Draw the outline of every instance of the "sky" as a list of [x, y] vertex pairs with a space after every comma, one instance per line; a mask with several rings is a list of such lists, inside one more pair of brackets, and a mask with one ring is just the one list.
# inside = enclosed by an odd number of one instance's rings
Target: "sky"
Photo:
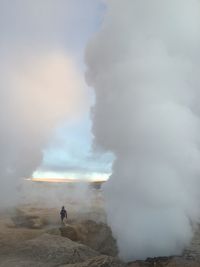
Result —
[[61, 178], [65, 177], [70, 178], [98, 180], [106, 180], [110, 174], [111, 170], [111, 165], [113, 157], [111, 153], [106, 153], [94, 148], [92, 143], [93, 139], [91, 128], [92, 123], [88, 112], [84, 117], [77, 121], [72, 119], [73, 120], [66, 120], [66, 122], [59, 127], [55, 129], [55, 132], [44, 151], [43, 161], [40, 167], [34, 172], [33, 177], [56, 178]]
[[[75, 71], [70, 75], [72, 82], [64, 86], [69, 86], [68, 91], [73, 95], [73, 79], [77, 79], [77, 83], [76, 88], [80, 87], [81, 96], [76, 92], [77, 101], [76, 108], [80, 110], [65, 117], [59, 121], [48, 136], [48, 140], [42, 145], [42, 157], [37, 168], [33, 173], [33, 177], [57, 177], [61, 178], [64, 177], [90, 179], [107, 179], [111, 171], [113, 155], [109, 153], [105, 153], [98, 148], [93, 146], [93, 137], [91, 129], [92, 125], [90, 108], [95, 102], [95, 98], [93, 90], [86, 85], [85, 78], [85, 65], [84, 60], [85, 48], [92, 37], [100, 28], [105, 8], [103, 2], [99, 0], [47, 0], [39, 1], [15, 0], [9, 1], [5, 0], [1, 0], [0, 5], [0, 29], [1, 33], [0, 42], [0, 54], [4, 61], [2, 68], [14, 66], [14, 69], [20, 69], [25, 78], [19, 84], [23, 84], [24, 88], [32, 86], [36, 93], [36, 95], [40, 95], [40, 91], [43, 87], [34, 88], [35, 84], [30, 86], [29, 80], [39, 80], [43, 74], [48, 83], [54, 85], [55, 82], [53, 78], [54, 72], [58, 72], [57, 78], [63, 80], [62, 69], [59, 70], [60, 66], [65, 64], [63, 57], [67, 59], [73, 67]], [[41, 98], [45, 105], [59, 107], [59, 102], [49, 100], [48, 94], [43, 100], [41, 92]], [[36, 66], [38, 58], [41, 63], [41, 70], [36, 67], [33, 72], [31, 68], [34, 61]], [[27, 68], [27, 63], [31, 66], [28, 74], [24, 74]], [[41, 59], [46, 53], [48, 60], [45, 59], [45, 64]], [[70, 100], [66, 100], [66, 106], [70, 104]], [[65, 105], [65, 98], [62, 105]], [[55, 67], [50, 68], [51, 64]]]
[[[96, 180], [101, 179], [106, 180], [110, 175], [113, 156], [111, 153], [106, 153], [101, 151], [100, 148], [93, 148], [93, 142], [91, 114], [90, 107], [94, 105], [95, 101], [94, 91], [85, 84], [88, 101], [89, 109], [81, 115], [78, 119], [72, 117], [67, 119], [56, 128], [43, 152], [43, 159], [41, 164], [33, 174], [33, 177], [61, 178], [66, 177], [73, 179], [87, 179]], [[97, 0], [95, 1], [88, 0], [84, 1], [78, 0], [73, 1], [69, 1], [67, 6], [71, 11], [67, 13], [64, 22], [58, 18], [58, 31], [63, 28], [63, 42], [65, 49], [69, 52], [79, 69], [84, 78], [85, 66], [84, 62], [85, 48], [95, 32], [99, 30], [105, 9], [105, 8], [102, 2]], [[62, 7], [63, 1], [59, 1]]]

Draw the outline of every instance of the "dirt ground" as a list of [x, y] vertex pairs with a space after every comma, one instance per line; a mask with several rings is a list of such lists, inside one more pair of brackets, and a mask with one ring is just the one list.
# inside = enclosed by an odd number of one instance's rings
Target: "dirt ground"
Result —
[[[0, 263], [8, 259], [12, 253], [14, 251], [25, 241], [33, 239], [42, 235], [50, 230], [54, 229], [58, 229], [62, 226], [59, 215], [60, 207], [42, 207], [42, 205], [35, 204], [33, 205], [27, 204], [29, 205], [23, 205], [13, 208], [8, 209], [0, 212]], [[80, 222], [86, 219], [98, 222], [106, 222], [106, 216], [104, 210], [104, 206], [102, 200], [96, 198], [91, 205], [83, 203], [68, 202], [66, 206], [68, 213], [68, 223]], [[200, 262], [200, 226], [196, 232], [192, 242], [185, 250], [182, 258], [188, 260]], [[25, 221], [25, 225], [20, 225], [23, 216], [27, 220], [39, 218], [39, 225], [37, 221], [36, 227], [29, 222]]]
[[[22, 205], [16, 207], [7, 209], [0, 212], [0, 263], [7, 258], [9, 258], [9, 255], [14, 251], [25, 241], [30, 240], [39, 236], [46, 232], [50, 229], [57, 229], [62, 226], [60, 219], [60, 206], [54, 207], [49, 207], [45, 203], [37, 203]], [[68, 218], [67, 222], [70, 223], [74, 221], [78, 222], [85, 219], [89, 220], [93, 220], [97, 222], [105, 222], [105, 214], [102, 200], [97, 196], [95, 196], [92, 202], [89, 203], [70, 201], [69, 200], [64, 204], [68, 212]], [[39, 220], [39, 225], [37, 224], [38, 227], [33, 227], [30, 224], [30, 218]], [[22, 219], [24, 220], [25, 217], [25, 224], [22, 224]], [[28, 217], [29, 223], [27, 220]]]

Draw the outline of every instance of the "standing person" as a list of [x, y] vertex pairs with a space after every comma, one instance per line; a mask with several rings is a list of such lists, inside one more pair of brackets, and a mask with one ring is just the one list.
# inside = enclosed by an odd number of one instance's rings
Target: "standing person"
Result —
[[67, 211], [66, 211], [64, 206], [63, 206], [60, 212], [60, 213], [62, 224], [65, 217], [67, 220]]

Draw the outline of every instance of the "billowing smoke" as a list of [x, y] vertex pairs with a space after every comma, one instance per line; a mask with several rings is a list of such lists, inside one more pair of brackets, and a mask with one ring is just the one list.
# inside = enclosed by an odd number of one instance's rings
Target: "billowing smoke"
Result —
[[199, 149], [200, 133], [199, 107], [200, 65], [200, 0], [107, 0], [107, 9], [101, 30], [93, 39], [88, 46], [86, 54], [86, 60], [88, 65], [87, 78], [89, 84], [95, 89], [96, 97], [96, 104], [93, 110], [93, 129], [97, 144], [114, 153], [116, 157], [113, 166], [113, 173], [104, 188], [105, 193], [108, 221], [118, 242], [121, 257], [126, 260], [181, 253], [192, 237], [192, 227], [199, 221], [200, 209], [199, 205], [200, 167], [200, 153]]

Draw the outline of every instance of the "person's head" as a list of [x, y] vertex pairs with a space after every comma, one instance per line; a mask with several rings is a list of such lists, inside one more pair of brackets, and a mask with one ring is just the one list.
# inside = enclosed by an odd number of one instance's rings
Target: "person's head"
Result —
[[65, 209], [64, 205], [63, 207], [62, 205], [62, 209]]

